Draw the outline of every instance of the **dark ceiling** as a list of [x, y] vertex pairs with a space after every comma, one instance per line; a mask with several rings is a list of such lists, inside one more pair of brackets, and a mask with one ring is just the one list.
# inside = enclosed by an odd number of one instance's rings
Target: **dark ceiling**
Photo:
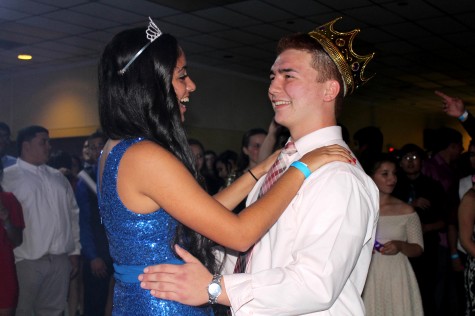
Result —
[[[186, 52], [189, 65], [203, 65], [240, 73], [267, 80], [269, 69], [274, 59], [274, 49], [278, 38], [287, 33], [310, 30], [339, 16], [344, 18], [334, 27], [341, 31], [348, 31], [356, 27], [362, 30], [355, 43], [357, 53], [364, 54], [375, 51], [376, 55], [366, 71], [378, 74], [356, 96], [374, 105], [391, 105], [425, 112], [440, 111], [439, 101], [432, 92], [437, 89], [462, 98], [469, 105], [475, 105], [475, 0], [331, 0], [252, 0], [248, 1], [222, 0], [199, 1], [193, 0], [99, 0], [95, 1], [73, 0], [0, 0], [0, 79], [19, 73], [32, 74], [43, 69], [95, 63], [106, 43], [121, 29], [147, 25], [147, 17], [151, 16], [163, 31], [175, 35]], [[33, 60], [24, 63], [15, 58], [20, 53], [33, 54]]]

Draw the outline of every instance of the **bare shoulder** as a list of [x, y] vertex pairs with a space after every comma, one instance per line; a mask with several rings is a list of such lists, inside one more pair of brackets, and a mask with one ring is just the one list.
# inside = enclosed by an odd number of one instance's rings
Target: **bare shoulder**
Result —
[[143, 167], [148, 168], [152, 166], [155, 168], [160, 167], [163, 163], [167, 164], [168, 163], [178, 162], [175, 156], [166, 149], [154, 142], [148, 140], [144, 140], [133, 145], [126, 151], [123, 157], [123, 161], [124, 165], [131, 163], [138, 168]]
[[143, 140], [133, 145], [127, 150], [126, 155], [128, 154], [132, 156], [137, 156], [137, 155], [142, 158], [146, 158], [151, 159], [149, 158], [154, 157], [158, 154], [165, 154], [169, 153], [168, 151], [158, 144], [152, 141], [147, 140]]
[[471, 188], [473, 189], [468, 190], [463, 197], [464, 199], [473, 200], [475, 199], [475, 189]]
[[471, 205], [475, 204], [475, 191], [472, 187], [472, 189], [468, 190], [463, 197], [461, 201], [461, 204]]
[[391, 197], [391, 204], [393, 207], [394, 212], [399, 214], [402, 215], [407, 215], [415, 212], [413, 207], [410, 205], [406, 203], [401, 200], [394, 197]]

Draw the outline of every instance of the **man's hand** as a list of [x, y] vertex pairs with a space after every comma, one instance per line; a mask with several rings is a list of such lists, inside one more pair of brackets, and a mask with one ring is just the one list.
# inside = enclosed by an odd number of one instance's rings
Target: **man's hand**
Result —
[[185, 304], [195, 306], [203, 305], [208, 302], [207, 286], [212, 281], [212, 274], [194, 257], [188, 252], [177, 245], [174, 246], [177, 253], [186, 263], [182, 265], [162, 264], [148, 267], [144, 269], [144, 274], [139, 275], [139, 279], [141, 283], [142, 288], [150, 290], [152, 295], [158, 298], [176, 301]]
[[98, 278], [106, 278], [108, 274], [107, 273], [107, 267], [105, 263], [102, 259], [102, 258], [97, 257], [99, 258], [92, 259], [90, 263], [91, 271], [94, 276]]
[[73, 279], [78, 275], [79, 271], [79, 255], [70, 255], [69, 258], [71, 265], [70, 279]]
[[451, 97], [439, 91], [435, 91], [435, 94], [441, 98], [442, 99], [443, 107], [444, 112], [445, 112], [450, 116], [457, 118], [461, 116], [464, 112], [465, 111], [465, 107], [463, 102], [460, 98]]

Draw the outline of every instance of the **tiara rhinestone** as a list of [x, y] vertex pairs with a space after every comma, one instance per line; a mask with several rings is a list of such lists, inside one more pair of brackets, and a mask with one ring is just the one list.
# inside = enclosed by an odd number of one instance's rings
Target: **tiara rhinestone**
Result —
[[368, 78], [364, 78], [364, 71], [366, 66], [373, 57], [375, 53], [362, 56], [354, 52], [352, 46], [354, 37], [360, 32], [360, 29], [356, 29], [344, 33], [335, 31], [333, 27], [336, 21], [340, 20], [341, 16], [323, 25], [316, 28], [308, 33], [311, 37], [318, 41], [336, 64], [342, 76], [344, 85], [344, 96], [351, 94], [358, 88], [372, 78], [374, 75]]
[[124, 75], [124, 74], [128, 68], [137, 58], [149, 45], [159, 37], [163, 34], [162, 33], [161, 30], [157, 27], [153, 20], [149, 16], [149, 23], [148, 27], [146, 31], [146, 38], [151, 42], [149, 42], [139, 50], [123, 68], [118, 71], [119, 75]]

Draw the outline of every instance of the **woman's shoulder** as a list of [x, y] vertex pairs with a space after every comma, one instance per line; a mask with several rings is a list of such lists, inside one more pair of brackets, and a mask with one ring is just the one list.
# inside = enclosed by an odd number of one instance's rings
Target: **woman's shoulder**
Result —
[[475, 202], [475, 190], [473, 187], [466, 192], [462, 198], [462, 203], [463, 201], [467, 202], [471, 202], [471, 203]]
[[468, 190], [464, 196], [465, 198], [465, 196], [470, 199], [474, 199], [475, 197], [475, 188], [472, 187], [472, 188]]
[[153, 173], [161, 173], [159, 174], [174, 172], [179, 168], [183, 168], [184, 167], [180, 160], [168, 150], [159, 144], [150, 140], [142, 140], [142, 141], [132, 144], [124, 154], [121, 160], [122, 168], [129, 170], [133, 173], [141, 174], [146, 173], [150, 175]]
[[173, 157], [173, 154], [157, 143], [150, 140], [143, 139], [130, 145], [125, 154], [124, 153], [124, 158], [126, 157], [129, 159], [137, 159], [145, 162], [145, 161], [161, 159], [166, 158]]
[[395, 215], [406, 215], [410, 214], [415, 213], [414, 208], [410, 205], [399, 199], [395, 197], [391, 197], [389, 205], [391, 209], [391, 213]]

